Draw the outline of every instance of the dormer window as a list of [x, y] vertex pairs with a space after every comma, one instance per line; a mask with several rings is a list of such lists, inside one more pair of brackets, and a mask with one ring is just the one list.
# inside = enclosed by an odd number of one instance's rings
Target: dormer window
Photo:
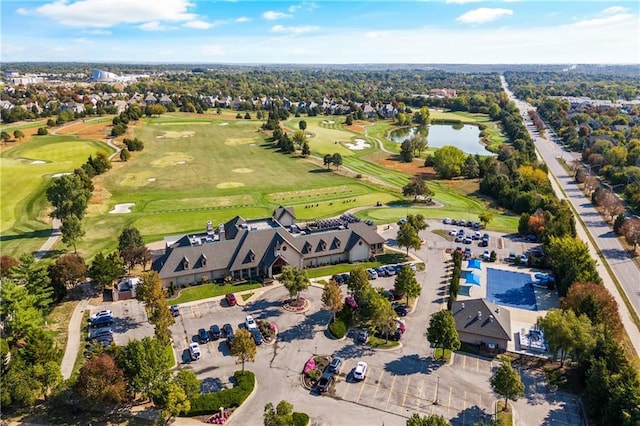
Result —
[[183, 261], [183, 269], [189, 269], [190, 263], [188, 259], [186, 258], [184, 258]]
[[201, 264], [203, 267], [207, 265], [207, 259], [205, 255], [203, 254], [201, 257]]
[[306, 254], [310, 252], [311, 252], [312, 248], [311, 244], [308, 242], [306, 242], [303, 247], [302, 251], [305, 255]]

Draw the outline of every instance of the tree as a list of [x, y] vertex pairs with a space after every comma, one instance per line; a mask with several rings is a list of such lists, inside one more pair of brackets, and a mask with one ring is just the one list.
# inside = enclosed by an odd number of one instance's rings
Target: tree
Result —
[[50, 277], [56, 300], [62, 300], [66, 295], [68, 290], [74, 287], [79, 282], [85, 278], [87, 274], [87, 267], [83, 257], [77, 254], [68, 254], [58, 258], [55, 263], [48, 266], [48, 275]]
[[150, 323], [155, 326], [155, 335], [162, 344], [166, 345], [170, 345], [171, 332], [168, 328], [176, 322], [168, 307], [164, 291], [160, 277], [156, 271], [151, 271], [142, 273], [140, 282], [136, 288], [136, 299], [143, 302], [147, 311]]
[[303, 130], [299, 130], [294, 133], [294, 134], [292, 139], [295, 145], [299, 147], [303, 147], [302, 146], [306, 140], [306, 136]]
[[177, 374], [174, 378], [174, 382], [178, 384], [184, 391], [188, 399], [191, 400], [198, 396], [201, 390], [201, 383], [193, 371], [185, 369], [180, 369]]
[[19, 283], [24, 285], [28, 293], [34, 297], [34, 306], [43, 312], [47, 311], [52, 302], [53, 290], [51, 284], [51, 280], [48, 274], [47, 266], [43, 263], [37, 263], [34, 256], [29, 254], [24, 254], [20, 256], [20, 264], [12, 269], [10, 273], [10, 278]]
[[483, 225], [485, 228], [493, 219], [493, 214], [490, 210], [485, 210], [479, 215], [479, 219], [480, 221]]
[[549, 241], [547, 253], [547, 258], [551, 259], [552, 267], [556, 280], [558, 291], [561, 296], [565, 296], [570, 286], [576, 282], [594, 282], [600, 284], [602, 281], [597, 271], [595, 262], [589, 252], [587, 245], [583, 242], [571, 236], [557, 237], [552, 236]]
[[170, 419], [182, 413], [185, 413], [189, 411], [191, 407], [190, 401], [185, 392], [176, 382], [172, 381], [171, 382], [161, 383], [153, 390], [152, 398], [155, 406], [159, 409], [163, 417], [164, 424], [169, 424]]
[[420, 178], [414, 178], [410, 179], [409, 183], [402, 188], [403, 195], [408, 197], [413, 196], [415, 202], [418, 196], [428, 196], [430, 197], [434, 195], [434, 192], [428, 188], [425, 184], [424, 180]]
[[4, 131], [3, 130], [0, 134], [0, 138], [5, 142], [5, 144], [9, 142], [11, 140], [11, 136], [8, 132]]
[[157, 103], [147, 106], [145, 109], [145, 113], [147, 116], [160, 115], [161, 115], [167, 112], [167, 108], [162, 105], [162, 104]]
[[621, 232], [628, 244], [633, 245], [633, 251], [635, 252], [640, 244], [640, 219], [634, 218], [628, 218], [621, 227]]
[[91, 278], [92, 282], [101, 288], [104, 288], [123, 273], [123, 262], [116, 251], [115, 252], [105, 257], [103, 253], [99, 252], [94, 258], [88, 271], [88, 276]]
[[81, 220], [84, 216], [91, 194], [80, 177], [74, 173], [69, 175], [64, 175], [58, 178], [54, 179], [51, 185], [46, 191], [47, 200], [52, 204], [53, 210], [50, 215], [55, 218], [62, 220], [72, 215]]
[[351, 114], [348, 114], [345, 119], [345, 123], [347, 126], [351, 126], [353, 123], [353, 118]]
[[419, 232], [426, 229], [428, 225], [425, 220], [425, 217], [421, 214], [408, 214], [406, 218], [407, 222], [408, 223], [417, 231], [415, 232]]
[[0, 258], [0, 278], [5, 278], [8, 276], [11, 269], [19, 265], [19, 261], [15, 258], [11, 256], [6, 255], [2, 255]]
[[614, 337], [620, 338], [622, 331], [622, 324], [618, 309], [617, 303], [609, 291], [603, 285], [599, 285], [592, 282], [586, 283], [575, 283], [569, 289], [566, 296], [561, 301], [561, 306], [563, 310], [571, 309], [578, 316], [584, 314], [595, 324], [603, 324], [606, 332], [612, 333]]
[[414, 413], [406, 422], [406, 426], [450, 426], [450, 424], [443, 416], [439, 415], [429, 415], [421, 416], [417, 413]]
[[444, 146], [436, 151], [433, 158], [434, 164], [434, 168], [440, 175], [444, 179], [449, 179], [456, 176], [460, 176], [462, 172], [462, 167], [466, 157], [463, 151], [456, 147], [452, 146]]
[[480, 169], [479, 164], [474, 155], [468, 155], [465, 160], [462, 169], [462, 173], [464, 177], [469, 179], [478, 178], [480, 175]]
[[13, 133], [14, 138], [19, 140], [19, 141], [23, 139], [25, 136], [25, 134], [20, 130], [15, 130]]
[[62, 235], [62, 242], [68, 245], [72, 245], [75, 253], [77, 253], [77, 241], [85, 235], [85, 232], [83, 228], [80, 220], [75, 215], [71, 214], [62, 220], [62, 224], [60, 228]]
[[411, 139], [407, 139], [401, 143], [400, 156], [401, 161], [406, 162], [408, 163], [413, 161], [414, 151], [414, 147], [412, 143]]
[[166, 347], [157, 338], [146, 337], [141, 340], [130, 340], [128, 344], [124, 346], [117, 356], [117, 363], [119, 367], [123, 369], [128, 388], [133, 393], [140, 393], [146, 398], [151, 397], [154, 389], [160, 384], [168, 382], [171, 376], [170, 371], [172, 360], [167, 357]]
[[442, 348], [444, 357], [444, 350], [447, 349], [453, 351], [460, 349], [460, 342], [456, 326], [455, 320], [452, 313], [447, 310], [442, 310], [432, 314], [427, 331], [427, 339], [433, 346]]
[[323, 163], [329, 170], [333, 159], [331, 154], [325, 154], [323, 158]]
[[239, 329], [231, 343], [231, 355], [236, 356], [237, 358], [237, 363], [242, 363], [242, 372], [244, 372], [245, 362], [254, 362], [257, 352], [257, 347], [250, 332], [246, 329]]
[[340, 287], [338, 283], [332, 279], [324, 286], [323, 292], [321, 298], [324, 307], [329, 310], [332, 314], [332, 319], [335, 320], [335, 314], [341, 310], [343, 306], [343, 299]]
[[120, 151], [119, 156], [120, 160], [124, 162], [127, 162], [131, 157], [131, 155], [128, 149], [126, 148], [122, 148]]
[[4, 326], [4, 336], [11, 342], [19, 340], [25, 336], [31, 329], [40, 327], [43, 321], [43, 317], [41, 312], [37, 307], [36, 302], [36, 297], [28, 292], [26, 287], [22, 285], [18, 285], [13, 279], [3, 280], [0, 289], [0, 299], [3, 301], [0, 304], [0, 313], [6, 318]]
[[507, 410], [507, 406], [508, 400], [517, 401], [518, 397], [524, 396], [524, 386], [517, 371], [512, 368], [508, 359], [503, 359], [502, 364], [491, 379], [491, 385], [494, 392], [501, 396], [505, 397], [504, 407], [503, 410]]
[[146, 262], [150, 256], [148, 250], [145, 245], [141, 235], [138, 229], [134, 227], [127, 227], [121, 232], [119, 239], [118, 248], [120, 255], [131, 270], [137, 263], [146, 264]]
[[384, 296], [372, 289], [370, 289], [367, 299], [367, 308], [365, 310], [370, 323], [373, 329], [376, 330], [385, 335], [385, 343], [387, 343], [390, 332], [395, 329], [395, 319], [397, 315], [387, 297]]
[[307, 122], [304, 120], [300, 120], [299, 125], [299, 129], [303, 131], [306, 130], [307, 126]]
[[47, 128], [43, 127], [39, 127], [37, 131], [37, 135], [41, 136], [43, 135], [47, 135], [48, 133], [48, 132]]
[[334, 153], [332, 156], [332, 161], [331, 159], [332, 164], [337, 168], [338, 170], [343, 163], [343, 159], [340, 153]]
[[347, 283], [347, 287], [351, 293], [351, 294], [359, 303], [363, 298], [364, 294], [366, 294], [370, 288], [369, 278], [367, 272], [361, 267], [355, 267], [351, 272]]
[[410, 248], [412, 248], [415, 250], [419, 250], [421, 246], [421, 242], [416, 230], [410, 223], [406, 222], [401, 225], [398, 231], [396, 240], [399, 247], [405, 247], [407, 255]]
[[293, 405], [282, 399], [275, 409], [274, 408], [272, 402], [265, 405], [263, 417], [264, 417], [264, 426], [284, 426], [291, 425], [295, 424], [293, 418]]
[[421, 286], [417, 280], [413, 271], [407, 264], [403, 265], [395, 279], [394, 283], [396, 292], [406, 295], [407, 306], [410, 298], [414, 298], [418, 297], [421, 293]]
[[283, 271], [279, 279], [288, 291], [291, 298], [296, 297], [296, 303], [299, 302], [300, 293], [308, 288], [310, 284], [310, 282], [306, 271], [286, 266]]
[[555, 357], [559, 353], [562, 367], [567, 354], [572, 354], [574, 359], [578, 361], [585, 359], [596, 344], [595, 337], [595, 332], [589, 318], [585, 315], [578, 316], [571, 310], [564, 311], [556, 309], [550, 309], [544, 317], [539, 317], [537, 322], [538, 326], [542, 329], [551, 354]]
[[120, 403], [124, 401], [126, 397], [126, 388], [123, 370], [117, 366], [111, 355], [104, 353], [99, 356], [85, 361], [79, 373], [75, 388], [78, 393], [90, 406], [94, 406], [112, 403]]
[[306, 140], [303, 142], [301, 154], [304, 157], [306, 157], [310, 155], [311, 153], [309, 145], [307, 141]]

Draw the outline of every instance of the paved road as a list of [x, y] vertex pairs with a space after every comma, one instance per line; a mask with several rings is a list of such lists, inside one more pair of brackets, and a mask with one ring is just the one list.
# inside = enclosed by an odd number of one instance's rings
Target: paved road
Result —
[[[527, 114], [528, 109], [534, 109], [530, 104], [516, 99], [510, 90], [503, 76], [500, 77], [505, 91], [516, 104], [524, 118], [540, 157], [545, 161], [553, 178], [551, 183], [557, 183], [562, 191], [557, 195], [568, 200], [581, 217], [584, 223], [584, 227], [577, 223], [578, 235], [590, 246], [592, 255], [598, 262], [598, 270], [606, 285], [618, 302], [623, 323], [637, 352], [640, 354], [640, 331], [632, 320], [624, 302], [613, 282], [609, 272], [601, 264], [603, 260], [609, 264], [615, 276], [621, 284], [636, 313], [640, 313], [640, 271], [608, 225], [597, 211], [592, 203], [583, 194], [574, 180], [557, 160], [562, 157], [569, 162], [574, 158], [572, 154], [564, 152], [561, 145], [537, 134]], [[587, 231], [595, 241], [604, 258], [599, 258], [586, 235]], [[550, 131], [544, 132], [549, 135]]]

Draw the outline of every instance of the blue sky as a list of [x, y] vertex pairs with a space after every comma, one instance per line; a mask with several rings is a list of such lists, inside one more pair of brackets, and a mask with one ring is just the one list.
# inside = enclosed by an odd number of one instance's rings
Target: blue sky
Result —
[[89, 0], [23, 1], [1, 0], [1, 58], [3, 62], [16, 61], [173, 62], [208, 63], [556, 63], [640, 63], [640, 1], [522, 1], [514, 0], [492, 1], [474, 0], [372, 1], [352, 0], [295, 2], [277, 1], [123, 0]]

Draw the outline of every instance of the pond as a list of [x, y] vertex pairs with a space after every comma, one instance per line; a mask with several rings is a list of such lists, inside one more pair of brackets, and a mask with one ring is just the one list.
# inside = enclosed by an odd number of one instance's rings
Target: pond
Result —
[[456, 125], [432, 124], [426, 127], [420, 126], [396, 129], [390, 133], [389, 138], [395, 142], [401, 143], [418, 132], [424, 133], [426, 130], [428, 146], [438, 148], [447, 145], [455, 146], [468, 154], [492, 155], [480, 143], [480, 131], [478, 126], [457, 124]]

